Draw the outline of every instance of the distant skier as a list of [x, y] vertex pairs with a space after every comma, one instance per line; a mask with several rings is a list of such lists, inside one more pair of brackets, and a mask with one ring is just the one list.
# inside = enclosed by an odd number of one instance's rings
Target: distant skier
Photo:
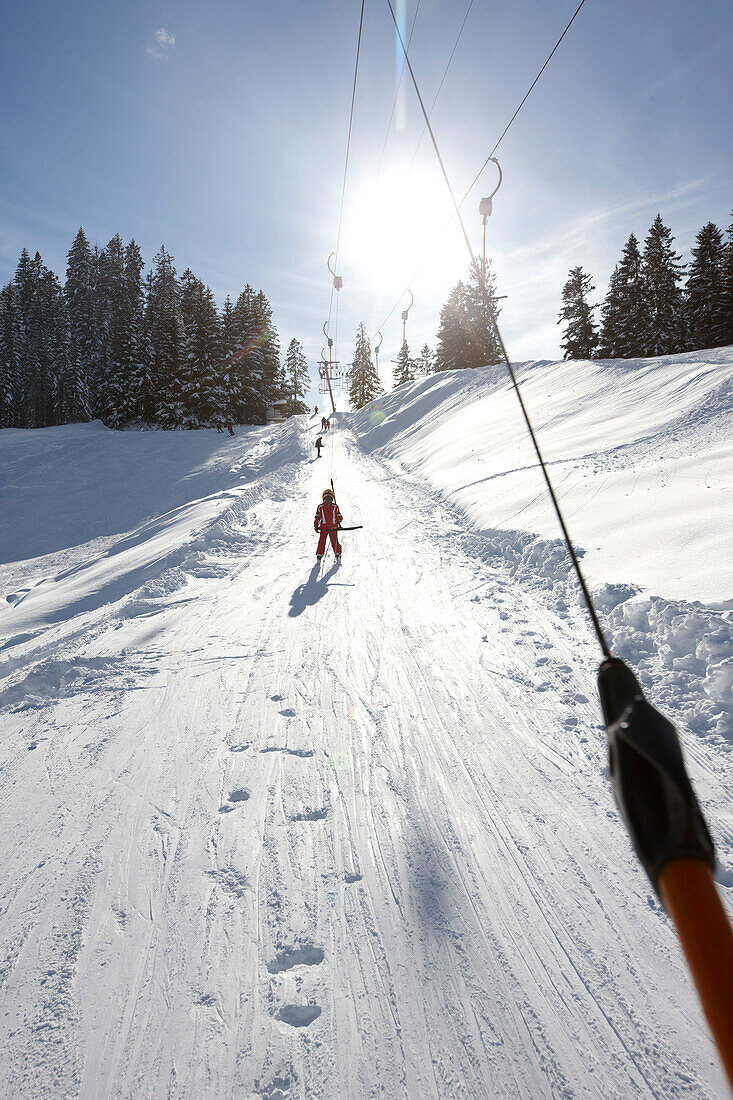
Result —
[[223, 429], [221, 423], [222, 422], [217, 421], [216, 425], [217, 433], [222, 434], [223, 434]]
[[230, 436], [234, 436], [235, 432], [234, 434], [233, 428], [231, 423], [227, 423], [226, 426]]
[[321, 449], [323, 445], [323, 439], [319, 436], [315, 442], [315, 447], [317, 451], [317, 458], [321, 458]]
[[330, 419], [326, 419], [326, 431], [330, 431]]
[[342, 522], [343, 518], [335, 501], [333, 492], [330, 488], [325, 490], [322, 495], [322, 503], [317, 507], [314, 524], [315, 531], [320, 533], [316, 553], [317, 561], [321, 561], [325, 551], [327, 537], [330, 538], [337, 564], [341, 561], [342, 549], [338, 539], [337, 529]]
[[318, 406], [315, 406], [314, 415], [317, 415], [318, 411]]
[[325, 431], [327, 427], [327, 421], [325, 415], [322, 415], [321, 422], [321, 431]]

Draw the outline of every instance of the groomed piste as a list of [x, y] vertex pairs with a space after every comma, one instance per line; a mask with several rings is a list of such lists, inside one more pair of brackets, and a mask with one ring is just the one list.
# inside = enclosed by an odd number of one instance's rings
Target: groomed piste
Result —
[[[506, 377], [494, 368], [444, 374], [404, 386], [353, 414], [338, 413], [318, 462], [309, 418], [236, 432], [112, 432], [95, 423], [0, 435], [0, 821], [4, 954], [0, 970], [0, 1096], [241, 1097], [726, 1096], [725, 1083], [671, 927], [633, 854], [609, 789], [606, 745], [595, 685], [597, 653]], [[674, 719], [719, 851], [718, 881], [730, 913], [733, 882], [731, 791], [733, 591], [731, 533], [733, 349], [648, 360], [520, 364], [517, 370], [613, 647], [637, 669], [650, 699]], [[332, 470], [345, 527], [343, 561], [316, 564], [313, 514]]]

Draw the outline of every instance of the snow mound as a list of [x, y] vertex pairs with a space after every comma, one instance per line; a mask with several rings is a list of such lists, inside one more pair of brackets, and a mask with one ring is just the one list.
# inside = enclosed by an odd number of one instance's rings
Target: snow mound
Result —
[[[733, 348], [646, 360], [517, 364], [516, 372], [614, 651], [633, 665], [653, 698], [696, 733], [733, 738], [733, 525], [730, 521], [733, 478]], [[543, 594], [544, 603], [560, 614], [579, 603], [578, 589], [521, 415], [505, 370], [495, 366], [473, 371], [446, 372], [396, 389], [348, 419], [363, 450], [383, 460], [394, 473], [425, 482], [464, 515], [475, 532], [464, 537], [462, 547], [478, 561], [499, 563], [514, 578]]]

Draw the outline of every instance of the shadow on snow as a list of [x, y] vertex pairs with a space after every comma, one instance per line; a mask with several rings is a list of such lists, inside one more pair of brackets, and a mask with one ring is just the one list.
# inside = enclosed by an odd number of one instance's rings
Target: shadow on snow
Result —
[[291, 597], [289, 615], [291, 617], [297, 617], [308, 607], [316, 604], [326, 593], [329, 581], [337, 571], [338, 567], [335, 562], [328, 571], [319, 577], [320, 563], [317, 562], [313, 567], [307, 581], [296, 589]]

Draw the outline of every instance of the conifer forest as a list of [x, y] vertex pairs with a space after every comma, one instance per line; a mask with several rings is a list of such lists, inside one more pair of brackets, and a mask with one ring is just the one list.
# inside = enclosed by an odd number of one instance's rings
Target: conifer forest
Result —
[[0, 292], [0, 426], [33, 428], [99, 419], [112, 429], [136, 424], [165, 428], [217, 426], [227, 423], [262, 424], [273, 401], [287, 400], [299, 412], [309, 384], [302, 347], [293, 339], [282, 365], [279, 338], [273, 322], [271, 305], [263, 291], [246, 285], [233, 304], [229, 296], [219, 310], [210, 289], [187, 268], [179, 278], [172, 257], [162, 246], [145, 277], [142, 253], [134, 240], [125, 245], [118, 234], [103, 248], [91, 245], [81, 227], [69, 251], [64, 284], [44, 263], [39, 253], [32, 257], [24, 248], [13, 279]]

